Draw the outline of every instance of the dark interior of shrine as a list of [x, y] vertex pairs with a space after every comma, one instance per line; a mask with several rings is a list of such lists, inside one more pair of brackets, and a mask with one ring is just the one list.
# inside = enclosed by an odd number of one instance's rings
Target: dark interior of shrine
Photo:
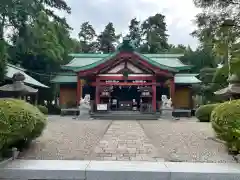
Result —
[[132, 101], [134, 99], [138, 102], [140, 102], [140, 92], [138, 90], [137, 86], [115, 86], [114, 88], [113, 86], [113, 91], [111, 93], [111, 98], [113, 99], [117, 99], [119, 101]]

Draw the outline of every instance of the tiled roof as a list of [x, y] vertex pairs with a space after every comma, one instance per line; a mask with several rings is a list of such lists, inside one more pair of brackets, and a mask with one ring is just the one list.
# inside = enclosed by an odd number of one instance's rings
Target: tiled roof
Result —
[[[116, 52], [112, 54], [70, 54], [70, 56], [74, 57], [72, 61], [65, 65], [61, 67], [64, 69], [72, 70], [74, 71], [78, 71], [90, 69], [95, 67], [100, 64], [105, 62], [112, 57], [114, 57], [119, 52]], [[175, 71], [189, 69], [192, 67], [184, 64], [178, 59], [183, 55], [179, 54], [142, 54], [135, 52], [134, 53], [138, 55], [150, 63], [158, 67], [166, 70]]]
[[201, 82], [196, 76], [199, 74], [184, 74], [178, 73], [180, 74], [176, 74], [174, 78], [175, 78], [175, 83], [178, 84], [194, 84], [201, 83]]
[[30, 76], [28, 75], [24, 72], [25, 70], [25, 69], [15, 66], [11, 64], [7, 64], [7, 68], [6, 75], [5, 74], [6, 78], [7, 78], [11, 79], [15, 73], [19, 72], [25, 76], [25, 78], [24, 82], [30, 85], [31, 85], [38, 87], [47, 88], [49, 87], [36, 80]]

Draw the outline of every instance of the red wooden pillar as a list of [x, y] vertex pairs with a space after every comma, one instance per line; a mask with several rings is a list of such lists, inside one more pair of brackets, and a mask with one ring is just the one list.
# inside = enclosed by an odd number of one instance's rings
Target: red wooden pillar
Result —
[[156, 112], [156, 80], [152, 80], [152, 108], [153, 112]]
[[100, 85], [100, 81], [98, 77], [96, 77], [96, 85], [95, 98], [96, 105], [99, 104], [100, 104], [100, 95], [99, 91]]
[[80, 104], [80, 102], [82, 91], [82, 87], [81, 80], [78, 76], [77, 85], [77, 106], [81, 105]]
[[174, 105], [175, 91], [175, 85], [174, 76], [170, 81], [170, 96], [172, 101], [172, 105], [174, 109]]

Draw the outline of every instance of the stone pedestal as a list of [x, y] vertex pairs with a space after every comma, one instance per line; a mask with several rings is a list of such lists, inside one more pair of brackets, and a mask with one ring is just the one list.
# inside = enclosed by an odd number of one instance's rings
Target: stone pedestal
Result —
[[80, 113], [78, 117], [80, 119], [87, 120], [85, 119], [90, 119], [90, 106], [89, 106], [85, 104], [81, 104], [79, 108], [80, 112]]

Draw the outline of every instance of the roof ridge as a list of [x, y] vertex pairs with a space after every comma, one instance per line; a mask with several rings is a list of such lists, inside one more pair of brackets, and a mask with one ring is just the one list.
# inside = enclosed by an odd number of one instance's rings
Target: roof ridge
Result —
[[[68, 55], [75, 58], [79, 58], [82, 57], [80, 58], [86, 57], [93, 58], [92, 56], [96, 56], [95, 58], [99, 58], [97, 57], [98, 55], [100, 59], [100, 57], [105, 57], [110, 55], [114, 53], [72, 53]], [[173, 58], [177, 58], [183, 56], [184, 56], [184, 54], [180, 54], [168, 53], [159, 53], [155, 54], [147, 53], [140, 53], [143, 55], [153, 57], [166, 58], [164, 57]], [[114, 54], [116, 52], [115, 50]]]

